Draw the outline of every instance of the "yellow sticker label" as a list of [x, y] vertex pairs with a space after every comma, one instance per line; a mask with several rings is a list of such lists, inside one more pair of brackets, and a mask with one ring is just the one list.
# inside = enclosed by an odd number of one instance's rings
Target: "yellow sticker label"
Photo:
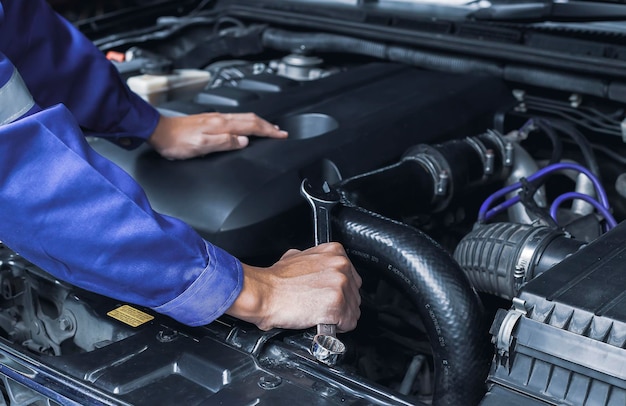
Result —
[[128, 325], [133, 327], [137, 327], [154, 319], [152, 315], [148, 314], [128, 305], [123, 305], [108, 312], [107, 315], [115, 319]]

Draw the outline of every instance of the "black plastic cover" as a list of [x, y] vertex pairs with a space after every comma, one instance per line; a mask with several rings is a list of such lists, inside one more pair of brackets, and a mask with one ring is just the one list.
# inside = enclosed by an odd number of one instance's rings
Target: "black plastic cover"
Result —
[[[234, 152], [212, 154], [206, 157], [184, 161], [167, 161], [146, 146], [133, 151], [125, 151], [107, 142], [95, 142], [92, 147], [128, 171], [144, 188], [153, 206], [157, 211], [180, 218], [194, 227], [202, 236], [243, 259], [272, 255], [273, 259], [290, 247], [303, 248], [312, 244], [311, 212], [299, 192], [300, 183], [304, 177], [320, 176], [325, 171], [338, 169], [343, 177], [352, 176], [397, 160], [409, 146], [453, 136], [471, 136], [492, 127], [492, 113], [510, 104], [511, 96], [501, 80], [489, 77], [447, 74], [427, 71], [393, 63], [371, 63], [358, 66], [316, 81], [283, 87], [281, 91], [261, 94], [258, 100], [239, 100], [238, 106], [202, 105], [191, 102], [176, 103], [166, 107], [184, 113], [196, 113], [201, 111], [242, 112], [252, 111], [274, 123], [308, 123], [304, 126], [292, 126], [289, 140], [252, 139], [247, 149]], [[311, 134], [307, 132], [312, 119], [322, 120], [320, 128], [328, 128], [326, 132]]]
[[[489, 380], [496, 384], [482, 405], [498, 404], [494, 399], [503, 393], [501, 386], [543, 401], [549, 404], [623, 406], [626, 402], [626, 308], [626, 222], [622, 224], [528, 283], [521, 292], [516, 307], [506, 317], [497, 319], [500, 324], [496, 337], [498, 352]], [[537, 405], [536, 401], [529, 400], [518, 405]], [[514, 323], [506, 323], [516, 316], [520, 318]], [[506, 398], [501, 398], [499, 404], [507, 404]]]

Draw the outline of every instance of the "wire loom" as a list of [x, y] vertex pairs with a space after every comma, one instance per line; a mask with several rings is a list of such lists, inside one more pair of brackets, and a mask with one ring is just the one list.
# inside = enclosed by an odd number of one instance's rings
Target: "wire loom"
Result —
[[478, 215], [478, 223], [485, 223], [497, 215], [515, 204], [522, 202], [522, 196], [518, 195], [508, 199], [492, 208], [491, 207], [494, 202], [508, 194], [524, 187], [525, 182], [536, 184], [544, 181], [547, 176], [559, 171], [568, 170], [574, 170], [583, 173], [591, 180], [598, 196], [599, 201], [590, 196], [574, 192], [570, 192], [557, 197], [552, 204], [550, 208], [550, 215], [553, 221], [558, 224], [557, 219], [557, 214], [558, 208], [564, 201], [574, 199], [582, 199], [589, 203], [604, 217], [607, 226], [605, 231], [614, 227], [618, 224], [612, 214], [606, 191], [597, 177], [588, 169], [582, 165], [571, 163], [557, 163], [548, 166], [538, 171], [523, 181], [517, 182], [501, 189], [495, 192], [488, 197], [480, 207]]

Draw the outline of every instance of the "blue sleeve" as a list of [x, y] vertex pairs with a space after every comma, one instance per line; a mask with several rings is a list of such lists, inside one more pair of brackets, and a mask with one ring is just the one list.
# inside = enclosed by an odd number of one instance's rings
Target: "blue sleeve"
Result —
[[[148, 307], [190, 325], [201, 325], [211, 322], [230, 307], [243, 287], [241, 263], [227, 253], [203, 240], [191, 227], [179, 220], [154, 212], [143, 191], [131, 177], [118, 167], [95, 152], [87, 143], [71, 111], [61, 104], [43, 108], [35, 104], [24, 116], [0, 127], [0, 240], [27, 259], [58, 278], [88, 290], [124, 301]], [[14, 74], [14, 66], [0, 51], [0, 99], [4, 85]]]
[[137, 147], [151, 135], [158, 121], [158, 112], [150, 105], [128, 89], [113, 66], [95, 46], [67, 21], [55, 13], [45, 0], [0, 0], [0, 49], [16, 66], [38, 104], [45, 108], [61, 103], [67, 107], [83, 129], [92, 135], [101, 136], [126, 148]]

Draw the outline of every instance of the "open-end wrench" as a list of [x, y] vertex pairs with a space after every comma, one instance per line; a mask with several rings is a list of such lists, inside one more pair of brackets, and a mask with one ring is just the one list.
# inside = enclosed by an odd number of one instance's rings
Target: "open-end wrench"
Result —
[[[314, 190], [306, 178], [301, 182], [301, 193], [307, 200], [310, 204], [313, 210], [315, 245], [317, 245], [331, 241], [330, 214], [331, 210], [339, 201], [339, 196], [337, 192], [331, 189], [325, 181], [322, 186], [322, 190]], [[337, 361], [346, 351], [345, 345], [336, 336], [336, 324], [317, 324], [317, 333], [314, 337], [312, 343], [311, 352], [317, 360], [331, 366], [336, 365]]]

